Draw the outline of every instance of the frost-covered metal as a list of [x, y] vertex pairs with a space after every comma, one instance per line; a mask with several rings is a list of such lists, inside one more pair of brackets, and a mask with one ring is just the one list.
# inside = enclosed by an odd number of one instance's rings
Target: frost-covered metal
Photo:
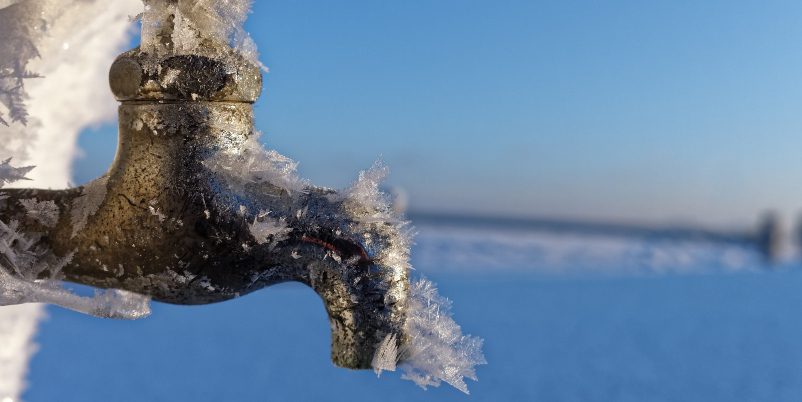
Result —
[[[476, 379], [474, 366], [484, 363], [480, 339], [466, 336], [448, 314], [449, 302], [426, 280], [409, 284], [411, 229], [378, 186], [388, 171], [381, 163], [362, 173], [352, 187], [339, 192], [314, 186], [296, 176], [296, 162], [261, 146], [253, 129], [253, 103], [261, 93], [261, 74], [254, 45], [241, 28], [250, 3], [245, 0], [145, 0], [141, 46], [117, 57], [108, 76], [113, 93], [119, 102], [119, 146], [115, 161], [106, 174], [83, 187], [61, 191], [22, 189], [0, 189], [0, 305], [46, 302], [102, 317], [138, 318], [149, 314], [148, 299], [178, 304], [202, 304], [226, 301], [280, 282], [295, 281], [306, 284], [321, 296], [331, 321], [333, 361], [339, 366], [380, 371], [405, 370], [405, 377], [424, 387], [444, 381], [467, 393], [464, 377]], [[60, 288], [59, 279], [109, 290], [90, 298], [80, 297]], [[6, 160], [0, 164], [0, 185], [23, 179], [29, 168], [15, 168]]]
[[[143, 46], [121, 55], [110, 69], [111, 88], [119, 101], [120, 142], [117, 157], [107, 174], [82, 188], [64, 191], [6, 189], [0, 202], [0, 222], [16, 222], [15, 232], [33, 234], [30, 247], [52, 255], [53, 263], [40, 267], [39, 278], [62, 277], [68, 281], [104, 288], [127, 290], [169, 303], [200, 304], [224, 301], [285, 281], [299, 281], [312, 287], [322, 298], [331, 320], [333, 339], [333, 361], [348, 368], [370, 368], [377, 348], [386, 339], [402, 339], [409, 274], [406, 265], [383, 265], [380, 254], [397, 246], [408, 247], [397, 222], [365, 222], [364, 218], [385, 212], [325, 189], [311, 187], [292, 177], [294, 172], [275, 168], [282, 160], [260, 149], [253, 130], [252, 105], [261, 91], [260, 69], [222, 42], [210, 37], [195, 36], [194, 47], [174, 51], [173, 26], [176, 15], [167, 13], [152, 37], [143, 37]], [[227, 161], [236, 167], [255, 154], [264, 165], [262, 170], [249, 170], [245, 176], [228, 168]]]

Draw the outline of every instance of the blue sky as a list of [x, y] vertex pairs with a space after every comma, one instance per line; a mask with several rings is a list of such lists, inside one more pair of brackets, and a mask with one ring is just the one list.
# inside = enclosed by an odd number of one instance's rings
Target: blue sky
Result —
[[[413, 209], [655, 222], [689, 221], [720, 225], [752, 223], [763, 210], [774, 207], [793, 219], [802, 208], [802, 29], [802, 3], [795, 1], [659, 1], [411, 0], [403, 1], [257, 0], [248, 26], [270, 70], [263, 95], [256, 107], [257, 124], [267, 145], [301, 162], [301, 174], [319, 184], [342, 188], [380, 156], [394, 170], [388, 184], [406, 189]], [[103, 169], [113, 155], [115, 127], [107, 126], [86, 132], [80, 143], [90, 156], [76, 163], [76, 182], [81, 183]]]

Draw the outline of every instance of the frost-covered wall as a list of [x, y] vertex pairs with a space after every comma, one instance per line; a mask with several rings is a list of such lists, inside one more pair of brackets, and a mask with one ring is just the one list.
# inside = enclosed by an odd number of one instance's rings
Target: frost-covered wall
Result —
[[[114, 119], [115, 104], [108, 89], [107, 81], [97, 77], [105, 77], [112, 60], [128, 40], [132, 26], [129, 17], [141, 13], [142, 3], [138, 0], [0, 0], [0, 114], [0, 162], [12, 157], [15, 166], [36, 165], [35, 169], [25, 175], [32, 180], [17, 184], [27, 187], [62, 188], [69, 184], [78, 133], [87, 126]], [[44, 316], [44, 308], [36, 303], [0, 308], [0, 401], [14, 401], [19, 399], [24, 389], [28, 361], [36, 348], [32, 340], [39, 320]]]

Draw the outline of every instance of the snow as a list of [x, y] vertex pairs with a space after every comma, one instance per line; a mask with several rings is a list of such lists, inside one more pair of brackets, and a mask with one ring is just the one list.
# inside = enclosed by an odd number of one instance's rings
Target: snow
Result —
[[415, 260], [429, 267], [436, 267], [437, 272], [463, 273], [470, 272], [492, 272], [500, 274], [523, 272], [547, 276], [617, 276], [751, 272], [764, 264], [763, 257], [747, 245], [735, 243], [720, 243], [693, 240], [614, 236], [575, 232], [571, 233], [554, 233], [544, 230], [531, 230], [499, 229], [484, 227], [455, 227], [417, 222], [419, 228], [423, 229], [419, 238], [419, 245], [415, 251]]

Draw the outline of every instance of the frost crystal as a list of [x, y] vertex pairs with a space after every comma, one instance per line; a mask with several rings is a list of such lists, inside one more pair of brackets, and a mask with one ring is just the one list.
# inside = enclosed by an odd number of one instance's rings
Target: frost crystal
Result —
[[0, 160], [13, 156], [17, 164], [38, 166], [29, 177], [40, 188], [64, 188], [70, 180], [70, 167], [76, 153], [76, 138], [82, 129], [90, 125], [112, 120], [116, 115], [116, 106], [105, 79], [97, 79], [108, 74], [108, 67], [129, 40], [132, 24], [127, 17], [141, 12], [142, 6], [141, 0], [26, 0], [8, 3], [0, 1], [0, 98], [0, 116], [7, 124], [0, 123]]
[[396, 369], [398, 357], [397, 338], [395, 334], [391, 334], [386, 336], [377, 349], [371, 364], [378, 376], [384, 371], [395, 371]]
[[256, 240], [258, 244], [264, 244], [269, 242], [274, 244], [287, 239], [289, 234], [293, 231], [287, 226], [286, 217], [276, 218], [271, 218], [267, 212], [261, 212], [258, 217], [255, 218], [253, 223], [249, 226], [249, 230]]
[[[411, 226], [394, 207], [389, 195], [380, 189], [380, 185], [389, 173], [389, 168], [380, 162], [376, 162], [371, 168], [360, 173], [356, 182], [351, 186], [339, 194], [331, 197], [342, 202], [350, 218], [355, 221], [353, 231], [365, 233], [363, 241], [367, 246], [375, 261], [385, 266], [392, 267], [399, 271], [411, 270], [410, 259], [410, 250], [413, 244], [414, 230]], [[385, 240], [381, 241], [374, 239], [370, 233], [381, 233]]]
[[162, 223], [166, 221], [168, 217], [157, 208], [153, 205], [149, 205], [148, 209], [151, 215], [157, 217], [158, 221]]
[[235, 191], [244, 192], [247, 186], [265, 184], [270, 184], [286, 191], [292, 195], [302, 194], [310, 183], [299, 178], [296, 172], [298, 163], [287, 157], [282, 155], [275, 151], [265, 149], [258, 141], [259, 133], [250, 137], [244, 151], [238, 153], [220, 152], [203, 162], [207, 167], [225, 177], [227, 182]]
[[395, 210], [390, 207], [392, 203], [386, 193], [380, 190], [380, 186], [389, 174], [389, 168], [379, 161], [378, 161], [368, 170], [360, 172], [358, 180], [349, 188], [344, 191], [340, 196], [343, 200], [350, 201], [350, 207], [354, 210], [354, 214], [363, 222], [367, 223], [372, 222], [383, 222], [396, 223], [400, 221]]
[[[252, 0], [179, 0], [175, 1], [153, 0], [144, 0], [146, 10], [142, 17], [142, 50], [157, 53], [168, 51], [178, 54], [194, 54], [205, 39], [230, 45], [252, 63], [264, 67], [258, 60], [258, 52], [255, 44], [248, 33], [244, 30], [243, 25], [251, 8]], [[172, 48], [165, 48], [165, 42], [172, 42]], [[164, 27], [165, 21], [171, 21], [172, 26]], [[164, 37], [169, 34], [169, 38]]]
[[32, 167], [28, 167], [16, 168], [11, 166], [11, 158], [9, 158], [0, 163], [0, 187], [10, 183], [28, 179], [24, 176], [34, 168]]
[[[463, 335], [460, 328], [449, 315], [450, 302], [439, 295], [433, 284], [425, 279], [411, 285], [409, 297], [403, 294], [387, 294], [387, 300], [399, 301], [408, 300], [408, 306], [405, 336], [399, 350], [398, 339], [390, 334], [379, 344], [371, 365], [379, 375], [382, 371], [395, 371], [397, 365], [404, 370], [404, 379], [412, 380], [422, 387], [437, 386], [443, 381], [466, 393], [468, 389], [464, 378], [476, 379], [475, 366], [486, 363], [482, 353], [482, 339]], [[326, 210], [325, 214], [331, 219], [338, 219], [351, 233], [363, 236], [361, 242], [376, 263], [401, 275], [411, 268], [409, 261], [413, 230], [394, 207], [389, 196], [379, 187], [390, 170], [378, 161], [371, 169], [361, 172], [356, 182], [348, 188], [338, 193], [330, 192], [328, 197], [333, 206], [340, 205], [341, 209]], [[285, 190], [298, 201], [297, 219], [307, 219], [308, 207], [303, 205], [301, 196], [313, 189], [308, 182], [299, 178], [296, 172], [297, 163], [275, 151], [265, 150], [254, 136], [242, 153], [229, 153], [222, 151], [204, 162], [206, 166], [221, 175], [232, 190], [243, 191], [250, 185], [271, 185]], [[250, 226], [251, 234], [261, 243], [280, 241], [287, 233], [286, 221], [261, 212]]]
[[82, 195], [73, 200], [71, 213], [72, 225], [72, 236], [77, 235], [79, 231], [83, 229], [87, 223], [88, 218], [95, 213], [102, 204], [107, 194], [107, 189], [108, 177], [102, 177], [90, 183], [83, 188]]
[[54, 201], [46, 201], [40, 202], [34, 198], [35, 199], [20, 200], [20, 202], [26, 210], [28, 215], [29, 216], [48, 228], [52, 228], [56, 226], [60, 217], [60, 210]]
[[6, 4], [0, 3], [0, 9], [4, 10], [0, 15], [0, 35], [3, 39], [0, 43], [0, 105], [6, 109], [6, 114], [0, 109], [0, 124], [8, 126], [9, 122], [27, 123], [28, 114], [25, 108], [24, 101], [27, 96], [24, 85], [25, 80], [40, 77], [27, 69], [28, 62], [39, 55], [35, 45], [31, 39], [38, 26], [30, 20], [30, 13], [38, 7], [33, 4], [17, 4], [13, 2]]
[[465, 393], [469, 393], [464, 378], [469, 378], [476, 381], [475, 366], [487, 363], [482, 352], [483, 339], [462, 335], [460, 326], [450, 316], [451, 302], [439, 295], [433, 283], [424, 278], [412, 284], [409, 301], [406, 333], [409, 339], [402, 349], [402, 362], [401, 367], [405, 373], [403, 378], [413, 381], [424, 389], [428, 386], [438, 386], [444, 381]]

